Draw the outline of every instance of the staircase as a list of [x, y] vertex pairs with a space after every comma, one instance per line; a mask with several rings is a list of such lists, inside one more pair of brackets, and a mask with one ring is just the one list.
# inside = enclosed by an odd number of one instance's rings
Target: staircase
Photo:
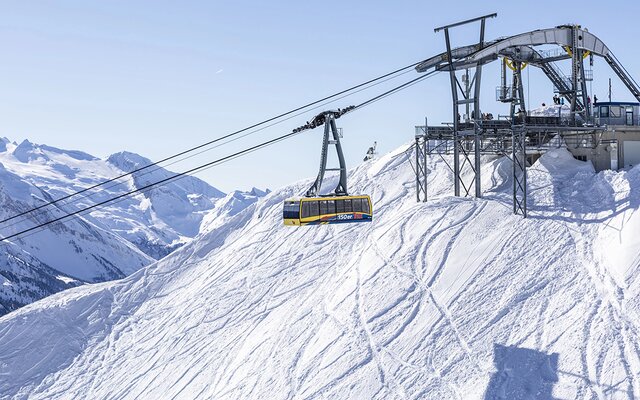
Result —
[[617, 59], [612, 53], [608, 53], [604, 58], [612, 69], [626, 86], [638, 101], [640, 101], [640, 89], [638, 84], [631, 76]]
[[[553, 63], [549, 62], [547, 63], [542, 63], [540, 66], [542, 70], [545, 74], [552, 82], [558, 93], [565, 97], [570, 105], [573, 94], [571, 87], [570, 78], [566, 77]], [[583, 109], [582, 101], [579, 96], [576, 100], [576, 102], [578, 109]]]

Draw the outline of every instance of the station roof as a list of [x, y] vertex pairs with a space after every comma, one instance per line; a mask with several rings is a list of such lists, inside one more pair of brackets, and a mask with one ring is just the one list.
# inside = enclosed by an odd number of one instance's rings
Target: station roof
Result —
[[640, 106], [640, 103], [636, 102], [603, 102], [599, 101], [596, 103], [593, 104], [595, 105], [602, 106], [607, 105], [626, 106], [630, 106], [628, 105], [635, 106]]

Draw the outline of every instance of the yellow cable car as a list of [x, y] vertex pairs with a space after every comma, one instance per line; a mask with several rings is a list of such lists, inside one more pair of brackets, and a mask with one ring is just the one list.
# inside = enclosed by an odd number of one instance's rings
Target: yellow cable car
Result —
[[360, 195], [356, 196], [341, 196], [311, 197], [293, 198], [285, 200], [284, 204], [283, 215], [284, 225], [293, 226], [361, 222], [371, 222], [373, 213], [370, 197], [366, 195]]
[[[291, 198], [284, 201], [283, 210], [283, 223], [287, 226], [319, 225], [339, 223], [358, 222], [371, 222], [373, 213], [371, 200], [368, 195], [349, 195], [347, 191], [347, 174], [346, 165], [340, 142], [340, 135], [334, 120], [355, 107], [351, 106], [343, 110], [322, 112], [304, 126], [293, 130], [297, 132], [305, 129], [312, 129], [319, 126], [324, 125], [324, 133], [319, 174], [315, 181], [304, 197]], [[324, 177], [325, 171], [340, 171], [339, 183], [332, 194], [320, 195], [320, 191]], [[328, 148], [329, 143], [335, 146], [340, 168], [326, 169]], [[330, 141], [330, 133], [334, 138]]]

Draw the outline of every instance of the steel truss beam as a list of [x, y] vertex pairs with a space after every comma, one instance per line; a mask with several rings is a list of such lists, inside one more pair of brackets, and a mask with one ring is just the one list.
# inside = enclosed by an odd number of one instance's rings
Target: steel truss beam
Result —
[[526, 129], [516, 129], [512, 135], [511, 158], [512, 162], [513, 198], [513, 211], [515, 215], [519, 214], [526, 218], [527, 216], [527, 177], [526, 140]]
[[415, 160], [416, 188], [417, 202], [426, 202], [428, 197], [427, 184], [427, 179], [428, 169], [427, 164], [428, 156], [428, 141], [425, 135], [416, 134], [415, 141], [416, 156]]
[[[455, 175], [455, 168], [446, 156], [452, 156], [455, 165], [456, 153], [459, 158], [459, 170], [472, 170], [476, 168], [471, 155], [489, 155], [509, 157], [512, 162], [513, 202], [513, 213], [526, 217], [528, 213], [527, 204], [527, 155], [540, 154], [563, 145], [596, 147], [600, 142], [599, 135], [606, 129], [602, 127], [576, 127], [561, 125], [559, 120], [555, 120], [556, 124], [546, 124], [531, 125], [521, 122], [514, 124], [505, 120], [477, 122], [479, 135], [455, 136], [452, 126], [416, 126], [416, 175], [417, 201], [425, 202], [428, 196], [427, 163], [430, 157], [439, 156]], [[459, 181], [465, 195], [470, 195], [474, 182]], [[552, 138], [559, 138], [563, 140], [552, 141]]]

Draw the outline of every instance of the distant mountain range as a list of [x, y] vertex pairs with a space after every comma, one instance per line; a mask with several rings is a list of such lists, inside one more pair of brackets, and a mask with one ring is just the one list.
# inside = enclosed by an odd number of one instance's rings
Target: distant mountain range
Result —
[[[79, 217], [53, 224], [7, 242], [0, 242], [0, 315], [58, 291], [88, 282], [100, 282], [124, 277], [181, 247], [200, 232], [203, 219], [210, 225], [230, 214], [237, 213], [267, 193], [257, 189], [247, 192], [233, 192], [228, 195], [197, 178], [189, 176], [95, 209]], [[19, 144], [0, 137], [0, 221], [10, 219], [0, 223], [0, 235], [4, 237], [80, 209], [171, 176], [175, 174], [165, 169], [154, 166], [69, 199], [13, 219], [9, 218], [70, 194], [151, 164], [150, 160], [134, 153], [124, 152], [116, 153], [104, 160], [80, 151], [59, 149], [45, 145], [38, 145], [26, 140]]]

